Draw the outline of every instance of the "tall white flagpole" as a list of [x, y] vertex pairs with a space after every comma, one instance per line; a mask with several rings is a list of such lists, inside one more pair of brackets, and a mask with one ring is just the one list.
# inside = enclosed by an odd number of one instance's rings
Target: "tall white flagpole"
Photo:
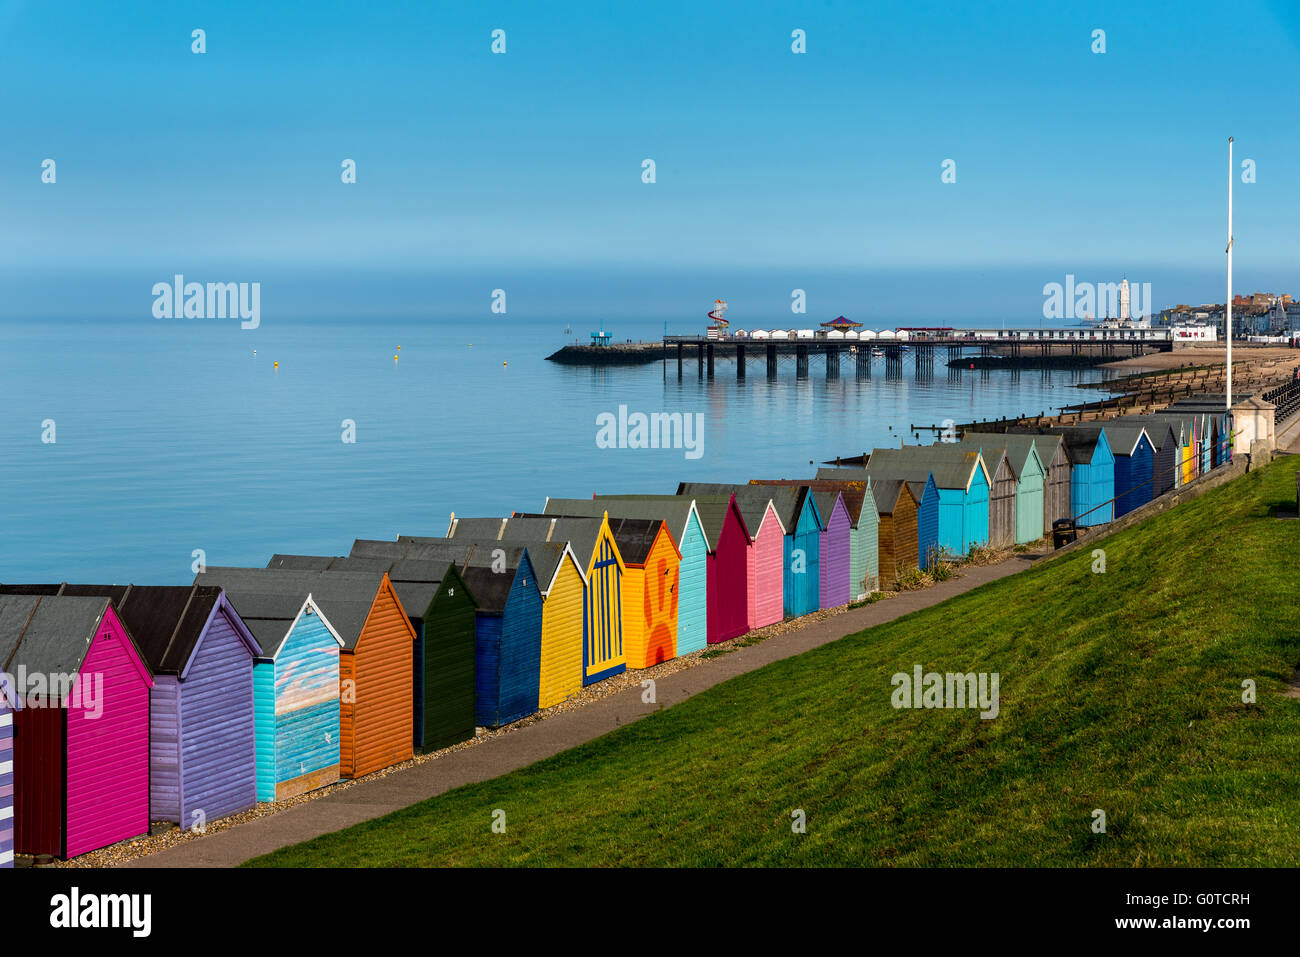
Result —
[[1229, 140], [1228, 220], [1228, 241], [1226, 250], [1227, 262], [1227, 285], [1225, 323], [1225, 329], [1227, 342], [1226, 353], [1226, 407], [1230, 412], [1232, 404], [1232, 250], [1233, 243], [1232, 222], [1232, 200], [1233, 182], [1235, 171], [1233, 163], [1233, 139], [1230, 135]]

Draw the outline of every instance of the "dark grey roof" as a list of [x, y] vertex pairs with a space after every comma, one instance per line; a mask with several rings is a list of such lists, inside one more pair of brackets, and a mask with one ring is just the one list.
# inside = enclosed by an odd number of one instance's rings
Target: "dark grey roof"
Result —
[[603, 519], [592, 517], [561, 517], [533, 515], [522, 517], [512, 517], [508, 522], [502, 535], [502, 541], [520, 541], [539, 538], [551, 542], [564, 541], [570, 544], [580, 564], [588, 565], [596, 551]]
[[516, 560], [508, 563], [509, 567], [517, 567], [521, 551], [526, 551], [538, 580], [539, 587], [544, 593], [549, 589], [568, 543], [567, 541], [524, 540], [516, 542], [482, 542], [476, 556], [480, 558], [485, 554], [490, 554], [490, 548], [505, 548], [509, 556], [512, 552]]
[[[693, 501], [689, 496], [648, 494], [640, 495], [598, 496], [594, 500], [570, 499], [549, 499], [545, 510], [545, 514], [600, 515], [607, 511], [611, 519], [615, 517], [659, 519], [665, 522], [679, 547], [683, 544]], [[706, 548], [711, 547], [702, 519], [701, 530], [705, 537]]]
[[[678, 498], [689, 501], [691, 495], [698, 495], [713, 499], [725, 500], [733, 494], [744, 523], [751, 537], [758, 533], [770, 502], [775, 505], [778, 517], [782, 515], [782, 509], [790, 511], [790, 503], [785, 500], [794, 498], [794, 492], [778, 487], [760, 489], [748, 483], [681, 483], [679, 489], [689, 484], [691, 492], [679, 494]], [[719, 514], [725, 517], [725, 510]]]
[[404, 556], [406, 552], [406, 544], [395, 541], [356, 539], [350, 551], [350, 557], [381, 557], [388, 556], [397, 557]]
[[423, 619], [429, 608], [438, 590], [438, 584], [425, 582], [393, 582], [393, 588], [408, 617], [412, 619]]
[[1051, 453], [1044, 462], [1037, 443], [1044, 437], [1007, 433], [986, 433], [971, 431], [964, 434], [959, 444], [973, 445], [983, 448], [995, 449], [1000, 448], [1005, 449], [1017, 480], [1019, 479], [1031, 455], [1037, 456], [1044, 470], [1050, 465]]
[[[449, 559], [433, 560], [418, 560], [390, 557], [343, 556], [330, 558], [315, 556], [277, 556], [272, 559], [269, 569], [277, 567], [352, 572], [387, 573], [408, 618], [421, 619], [427, 611], [443, 579], [453, 565]], [[394, 545], [404, 554], [411, 546], [386, 543]]]
[[[23, 667], [28, 673], [48, 675], [74, 675], [78, 672], [101, 621], [110, 606], [110, 599], [101, 597], [61, 596], [10, 596], [0, 598], [8, 607], [0, 616], [0, 625], [6, 629], [6, 635], [0, 639], [0, 646], [13, 646], [4, 669], [11, 673]], [[24, 608], [30, 612], [30, 617], [23, 616]], [[20, 617], [26, 626], [21, 628]]]
[[916, 497], [909, 483], [898, 479], [885, 479], [871, 483], [878, 514], [891, 515], [896, 507], [904, 485]]
[[[1184, 397], [1172, 403], [1165, 408], [1169, 411], [1186, 412], [1203, 412], [1223, 414], [1228, 410], [1225, 408], [1226, 398], [1224, 394], [1203, 393]], [[1234, 393], [1231, 400], [1231, 404], [1236, 404], [1252, 397], [1253, 393]]]
[[[609, 526], [620, 556], [625, 564], [643, 565], [662, 525], [662, 520], [617, 517], [609, 517]], [[539, 520], [543, 522], [554, 522], [554, 529], [551, 534], [551, 544], [563, 539], [564, 532], [578, 529], [599, 531], [600, 521], [592, 516], [551, 514], [521, 513], [511, 518], [509, 528], [524, 520]], [[538, 574], [546, 581], [550, 580], [534, 558]], [[583, 556], [584, 561], [590, 561], [590, 552]], [[584, 535], [583, 546], [587, 543]], [[552, 573], [556, 561], [551, 566]], [[574, 545], [576, 554], [578, 545]]]
[[102, 597], [111, 599], [119, 617], [130, 634], [143, 658], [154, 674], [179, 675], [187, 665], [221, 596], [221, 588], [208, 586], [130, 586], [65, 584], [57, 592], [62, 596]]
[[516, 575], [496, 573], [489, 566], [472, 566], [464, 569], [462, 573], [467, 586], [478, 601], [479, 611], [489, 614], [502, 614]]
[[195, 582], [225, 586], [233, 606], [247, 622], [249, 618], [275, 618], [286, 622], [285, 630], [271, 648], [263, 647], [265, 654], [275, 657], [287, 633], [287, 622], [293, 620], [308, 594], [349, 650], [355, 648], [383, 580], [381, 572], [351, 572], [324, 570], [214, 568], [210, 566]]
[[[1105, 424], [1106, 432], [1113, 454], [1127, 456], [1132, 454], [1138, 444], [1145, 429], [1144, 424], [1127, 422], [1120, 420], [1107, 420]], [[1148, 442], [1150, 437], [1148, 432]]]
[[306, 570], [323, 571], [331, 567], [333, 556], [289, 555], [276, 553], [266, 565], [267, 569], [293, 570]]
[[1176, 444], [1190, 425], [1190, 416], [1154, 413], [1146, 415], [1127, 415], [1119, 417], [1114, 422], [1140, 424], [1146, 428], [1154, 447], [1163, 448], [1171, 433]]
[[9, 670], [9, 663], [29, 620], [37, 605], [40, 596], [34, 595], [10, 594], [0, 594], [0, 672]]
[[450, 524], [447, 537], [452, 538], [472, 538], [485, 541], [500, 540], [503, 528], [507, 522], [507, 518], [454, 518]]
[[936, 487], [950, 489], [968, 489], [980, 457], [978, 451], [955, 444], [943, 443], [929, 446], [908, 446], [900, 449], [886, 448], [873, 450], [867, 467], [870, 472], [884, 474], [924, 485], [927, 475], [933, 474]]
[[1090, 464], [1103, 429], [1102, 425], [1079, 424], [1070, 426], [1054, 427], [1031, 427], [1019, 426], [1008, 429], [1010, 433], [1057, 435], [1061, 437], [1068, 457], [1072, 463]]
[[619, 517], [610, 519], [610, 528], [624, 563], [635, 565], [644, 565], [664, 523], [660, 520]]
[[[724, 483], [684, 483], [679, 483], [677, 495], [693, 499], [707, 538], [711, 544], [711, 548], [716, 549], [720, 534], [732, 501], [732, 486]], [[787, 530], [793, 527], [787, 523]]]
[[[923, 498], [930, 473], [928, 469], [916, 469], [908, 470], [897, 470], [881, 463], [874, 468], [858, 466], [828, 467], [818, 468], [817, 479], [829, 478], [844, 481], [865, 481], [869, 483], [874, 495], [880, 494], [876, 491], [885, 481], [905, 481], [918, 504]], [[886, 514], [878, 500], [876, 504], [878, 513]], [[891, 492], [896, 500], [896, 490]]]

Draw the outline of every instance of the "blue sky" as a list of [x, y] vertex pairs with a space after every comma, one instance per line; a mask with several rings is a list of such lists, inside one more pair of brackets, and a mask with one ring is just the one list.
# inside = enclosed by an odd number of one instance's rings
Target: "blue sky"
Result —
[[[979, 304], [1041, 301], [1041, 285], [1073, 272], [1085, 279], [1154, 278], [1156, 303], [1209, 298], [1222, 287], [1227, 134], [1257, 166], [1257, 183], [1237, 185], [1236, 264], [1240, 287], [1300, 290], [1294, 253], [1300, 16], [1278, 3], [725, 4], [167, 3], [97, 4], [0, 1], [0, 293], [0, 313], [130, 309], [136, 289], [180, 271], [197, 278], [282, 280], [287, 312], [329, 308], [339, 285], [405, 277], [383, 295], [354, 294], [358, 301], [400, 309], [400, 287], [441, 276], [450, 308], [485, 298], [478, 289], [533, 276], [555, 306], [589, 295], [584, 280], [691, 277], [690, 289], [724, 285], [733, 303], [762, 286], [778, 297], [801, 284], [832, 302], [866, 288], [898, 305], [929, 283]], [[40, 161], [57, 160], [58, 184], [40, 183]], [[340, 184], [340, 161], [357, 161], [357, 185]], [[206, 29], [208, 53], [190, 53], [190, 31]], [[507, 54], [489, 52], [492, 29], [507, 30]], [[806, 30], [808, 53], [790, 52], [792, 29]], [[956, 160], [957, 183], [940, 183], [940, 162]], [[641, 161], [656, 160], [657, 183], [641, 183]], [[1106, 30], [1106, 53], [1091, 53], [1091, 30]], [[677, 308], [669, 291], [641, 308]]]

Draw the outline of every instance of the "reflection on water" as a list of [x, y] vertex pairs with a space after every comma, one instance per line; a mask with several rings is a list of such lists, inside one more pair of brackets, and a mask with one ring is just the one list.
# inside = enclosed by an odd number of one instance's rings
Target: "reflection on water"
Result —
[[[902, 360], [873, 359], [868, 377], [858, 377], [855, 361], [842, 356], [839, 378], [827, 378], [821, 356], [811, 356], [807, 378], [797, 378], [792, 356], [768, 379], [764, 359], [750, 355], [745, 380], [736, 379], [734, 361], [718, 359], [713, 380], [699, 378], [691, 360], [678, 381], [675, 362], [603, 369], [561, 366], [542, 360], [557, 346], [551, 324], [367, 322], [314, 324], [265, 321], [259, 330], [197, 322], [0, 324], [0, 388], [7, 415], [0, 420], [0, 501], [6, 528], [0, 543], [0, 581], [189, 582], [196, 549], [212, 564], [264, 564], [275, 551], [334, 554], [348, 551], [353, 538], [444, 533], [450, 511], [469, 516], [542, 509], [546, 497], [625, 491], [672, 492], [679, 482], [811, 475], [811, 463], [929, 437], [924, 427], [1041, 411], [1096, 398], [1078, 383], [1099, 379], [1100, 370], [966, 370]], [[693, 461], [680, 449], [600, 449], [595, 442], [597, 414], [634, 411], [704, 413], [703, 456]], [[57, 443], [41, 443], [41, 422], [56, 421]], [[343, 442], [344, 419], [355, 422], [356, 443]]]

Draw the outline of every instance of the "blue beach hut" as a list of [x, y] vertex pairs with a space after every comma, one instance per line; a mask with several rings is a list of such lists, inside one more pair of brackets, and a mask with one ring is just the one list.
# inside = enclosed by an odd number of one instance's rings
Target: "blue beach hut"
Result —
[[1140, 424], [1132, 424], [1116, 421], [1107, 425], [1107, 434], [1115, 464], [1115, 494], [1114, 513], [1117, 518], [1150, 502], [1153, 496], [1154, 446], [1145, 427]]
[[[903, 478], [914, 483], [932, 481], [937, 490], [938, 504], [937, 529], [937, 550], [949, 557], [962, 557], [978, 546], [987, 546], [989, 539], [989, 502], [990, 478], [979, 450], [954, 444], [874, 450], [867, 465], [869, 472]], [[918, 539], [922, 537], [918, 515]]]
[[1115, 494], [1115, 474], [1114, 459], [1106, 429], [1099, 425], [1082, 424], [1051, 428], [1016, 428], [1009, 431], [1020, 433], [1060, 435], [1071, 463], [1071, 479], [1070, 492], [1072, 515], [1077, 526], [1088, 527], [1107, 523], [1113, 520], [1113, 501]]

